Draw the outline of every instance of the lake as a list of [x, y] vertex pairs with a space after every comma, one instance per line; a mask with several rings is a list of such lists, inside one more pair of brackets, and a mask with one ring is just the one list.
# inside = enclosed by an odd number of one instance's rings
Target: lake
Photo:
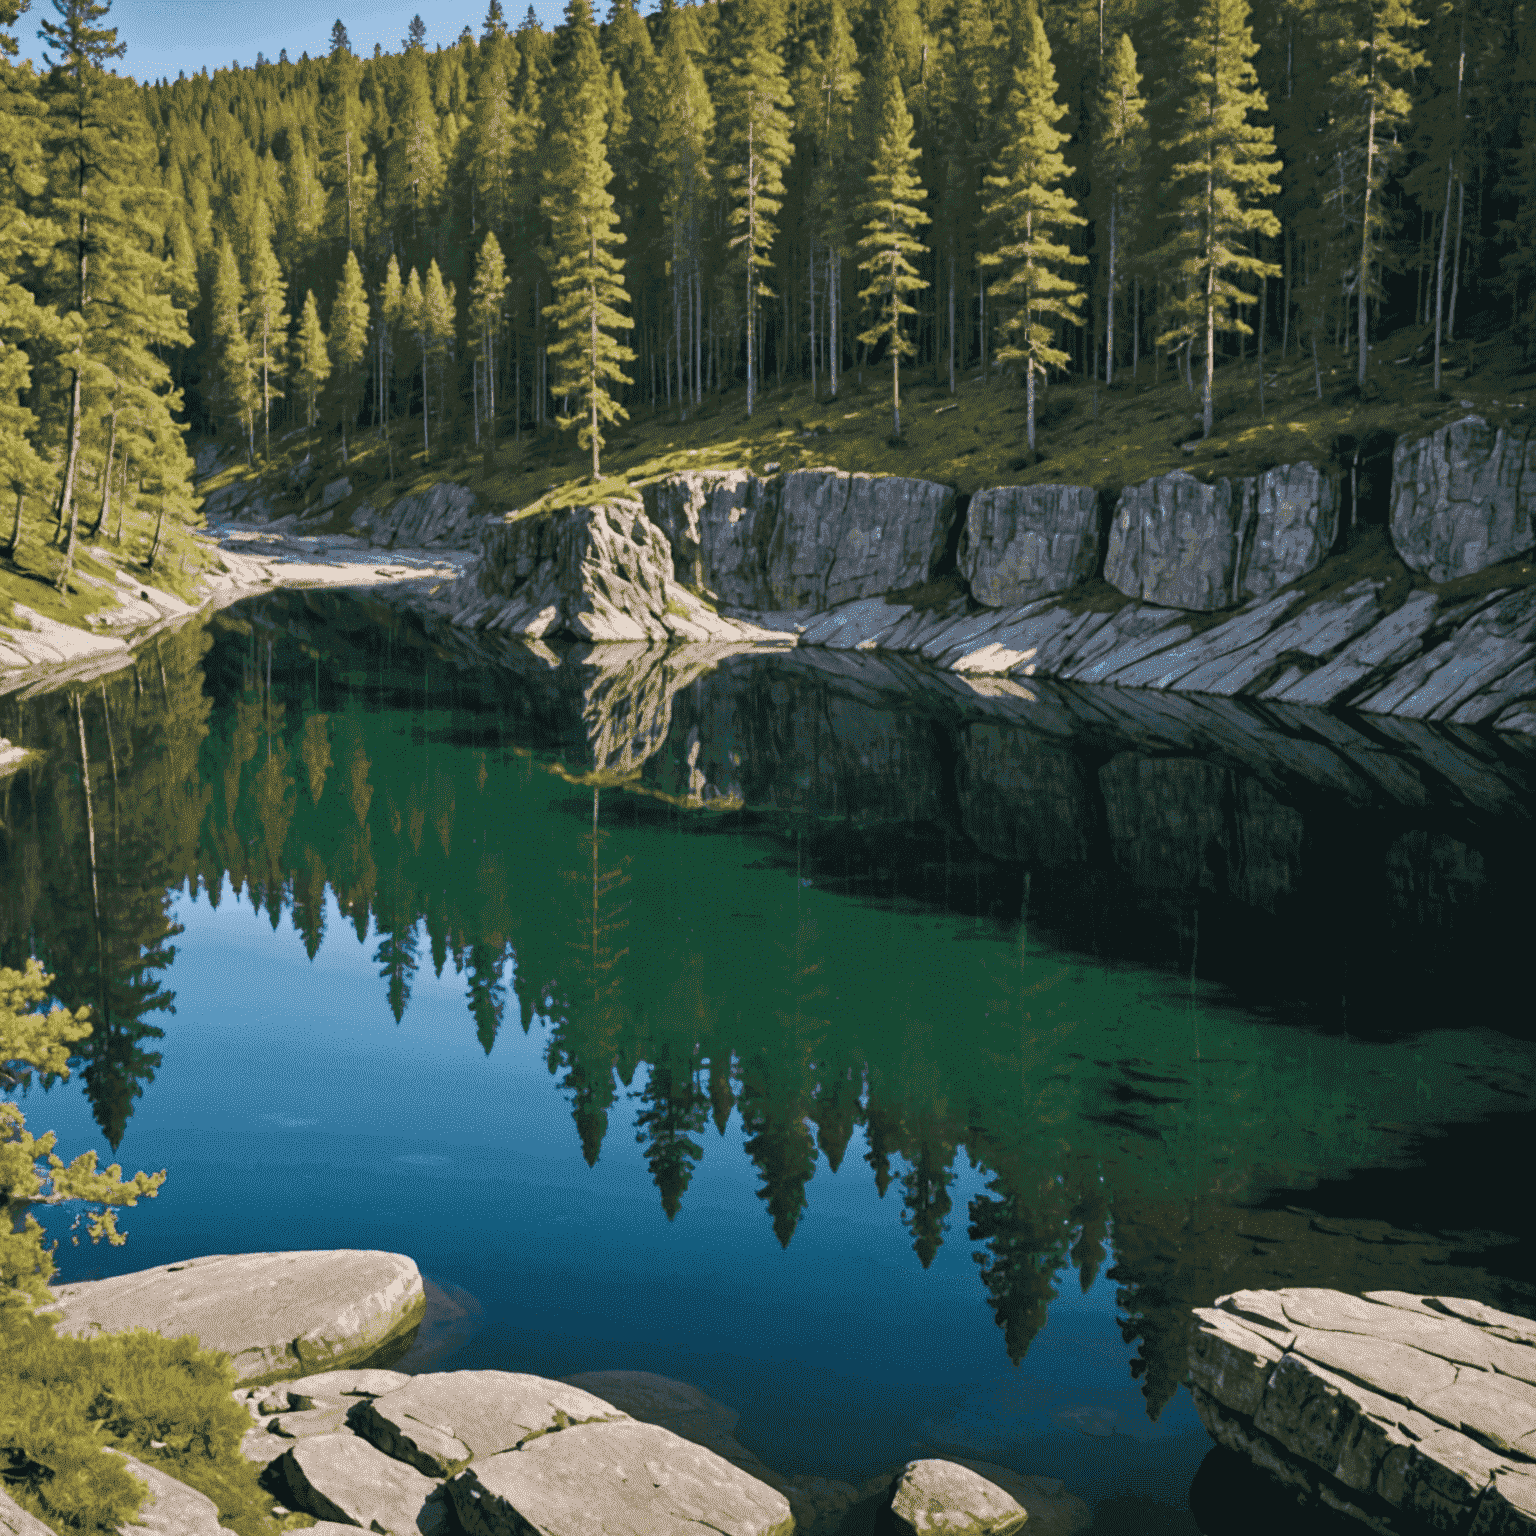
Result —
[[266, 597], [155, 639], [117, 674], [0, 700], [0, 732], [40, 753], [0, 785], [0, 965], [39, 955], [66, 1007], [93, 1006], [100, 1021], [71, 1080], [24, 1098], [32, 1130], [57, 1129], [65, 1156], [105, 1141], [126, 1169], [170, 1170], [160, 1197], [124, 1214], [122, 1249], [69, 1245], [70, 1214], [50, 1212], [63, 1280], [120, 1273], [203, 1253], [351, 1246], [406, 1252], [466, 1313], [406, 1359], [413, 1368], [643, 1369], [690, 1381], [741, 1412], [740, 1439], [776, 1469], [861, 1481], [917, 1455], [967, 1455], [1061, 1478], [1093, 1507], [1096, 1533], [1250, 1530], [1189, 1492], [1210, 1445], [1183, 1382], [1191, 1309], [1241, 1286], [1314, 1285], [1461, 1294], [1536, 1315], [1536, 1223], [1520, 1190], [1536, 1109], [1529, 957], [1536, 755], [1486, 734], [1150, 694], [965, 680], [879, 656], [556, 650], [457, 634], [342, 595]]

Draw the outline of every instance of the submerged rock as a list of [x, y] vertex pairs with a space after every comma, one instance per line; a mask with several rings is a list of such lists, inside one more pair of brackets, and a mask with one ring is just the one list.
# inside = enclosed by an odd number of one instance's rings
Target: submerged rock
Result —
[[726, 1536], [790, 1536], [795, 1522], [785, 1497], [719, 1456], [656, 1425], [624, 1420], [580, 1426], [545, 1436], [473, 1464], [446, 1484], [455, 1517], [467, 1536], [523, 1536], [530, 1530], [549, 1536], [586, 1536], [598, 1530], [605, 1536], [693, 1536], [702, 1526]]
[[1452, 1530], [1507, 1533], [1536, 1531], [1536, 1323], [1463, 1299], [1378, 1290], [1359, 1297], [1329, 1290], [1238, 1291], [1194, 1312], [1199, 1324], [1190, 1347], [1190, 1383], [1199, 1415], [1216, 1441], [1245, 1456], [1306, 1503], [1342, 1510], [1389, 1534]]
[[1098, 493], [1089, 487], [1065, 485], [1008, 486], [980, 491], [971, 498], [966, 514], [966, 542], [959, 566], [977, 601], [994, 608], [1016, 606], [1091, 579], [1096, 573], [1100, 546]]
[[228, 1352], [238, 1380], [280, 1379], [320, 1366], [335, 1366], [366, 1358], [415, 1327], [425, 1307], [421, 1276], [414, 1262], [404, 1255], [362, 1250], [330, 1250], [201, 1257], [113, 1278], [55, 1287], [53, 1308], [59, 1334], [87, 1335], [147, 1327], [168, 1337], [195, 1333], [203, 1346]]
[[911, 1462], [904, 1468], [893, 1494], [890, 1507], [891, 1527], [902, 1536], [1009, 1536], [1023, 1527], [1028, 1517], [1026, 1509], [1004, 1491], [974, 1471], [947, 1460], [928, 1459]]
[[1474, 573], [1536, 548], [1536, 436], [1491, 427], [1482, 417], [1470, 415], [1416, 441], [1400, 440], [1394, 452], [1391, 500], [1391, 537], [1404, 563], [1437, 583]]
[[1235, 480], [1220, 478], [1208, 485], [1179, 470], [1122, 491], [1112, 523], [1105, 566], [1105, 578], [1125, 595], [1171, 607], [1207, 612], [1233, 606], [1247, 598], [1264, 598], [1319, 566], [1330, 550], [1337, 530], [1337, 509], [1331, 480], [1310, 463], [1296, 463]]

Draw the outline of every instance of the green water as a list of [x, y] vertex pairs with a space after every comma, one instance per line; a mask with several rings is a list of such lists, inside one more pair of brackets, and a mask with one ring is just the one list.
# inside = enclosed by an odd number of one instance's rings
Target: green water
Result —
[[1186, 1493], [1206, 1443], [1181, 1384], [1191, 1308], [1241, 1285], [1308, 1284], [1452, 1291], [1530, 1312], [1536, 1271], [1528, 1219], [1487, 1175], [1528, 1142], [1536, 1071], [1527, 1009], [1510, 1004], [1530, 915], [1527, 763], [1484, 740], [1172, 711], [1091, 694], [996, 697], [858, 658], [728, 659], [716, 667], [611, 649], [598, 661], [504, 646], [490, 655], [346, 599], [272, 599], [160, 639], [119, 673], [0, 703], [0, 731], [40, 753], [0, 787], [0, 964], [39, 954], [63, 1003], [98, 1010], [77, 1079], [27, 1107], [72, 1149], [105, 1136], [126, 1165], [171, 1169], [163, 1197], [131, 1214], [123, 1251], [60, 1250], [65, 1277], [120, 1272], [201, 1252], [308, 1246], [395, 1247], [480, 1309], [423, 1364], [569, 1371], [631, 1365], [693, 1380], [743, 1411], [742, 1438], [778, 1468], [860, 1480], [928, 1446], [1055, 1474], [1094, 1504], [1098, 1530], [1194, 1530]]

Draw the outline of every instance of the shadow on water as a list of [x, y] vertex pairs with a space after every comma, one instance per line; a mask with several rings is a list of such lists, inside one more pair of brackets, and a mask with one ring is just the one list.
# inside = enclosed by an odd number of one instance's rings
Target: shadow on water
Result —
[[[99, 1022], [80, 1059], [92, 1108], [113, 1147], [161, 1062], [181, 892], [242, 898], [317, 954], [330, 911], [374, 944], [379, 987], [399, 1021], [423, 965], [464, 976], [470, 1027], [487, 1055], [510, 1024], [539, 1030], [586, 1163], [597, 1165], [615, 1106], [626, 1097], [663, 1213], [678, 1214], [703, 1155], [705, 1128], [740, 1120], [766, 1223], [789, 1246], [820, 1158], [837, 1171], [856, 1134], [878, 1194], [891, 1190], [921, 1266], [963, 1233], [1009, 1360], [1023, 1362], [1063, 1284], [1112, 1280], [1142, 1412], [1153, 1422], [1182, 1384], [1192, 1308], [1240, 1286], [1449, 1291], [1536, 1312], [1533, 1220], [1482, 1177], [1528, 1144], [1536, 1069], [1525, 983], [1535, 762], [1528, 751], [1479, 733], [1160, 695], [964, 679], [862, 655], [703, 656], [615, 646], [565, 653], [431, 629], [344, 597], [269, 598], [160, 639], [122, 671], [42, 697], [0, 699], [0, 731], [40, 753], [0, 786], [0, 964], [38, 954], [67, 1006], [91, 1005]], [[408, 1368], [468, 1362], [495, 1345], [468, 1295], [443, 1278]], [[956, 1411], [998, 1421], [993, 1456], [1091, 1458], [1096, 1422], [1042, 1418], [1026, 1439], [1012, 1399]], [[1242, 1471], [1212, 1453], [1189, 1495], [1195, 1527], [1212, 1534], [1243, 1493]], [[1095, 1530], [1140, 1529], [1137, 1500], [1104, 1499]], [[957, 1211], [952, 1194], [962, 1151], [986, 1186]]]

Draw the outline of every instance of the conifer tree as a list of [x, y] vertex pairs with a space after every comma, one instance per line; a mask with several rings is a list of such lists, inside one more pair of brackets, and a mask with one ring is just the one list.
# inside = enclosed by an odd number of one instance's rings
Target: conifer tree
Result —
[[1065, 366], [1069, 356], [1054, 342], [1050, 321], [1077, 322], [1084, 295], [1064, 269], [1087, 262], [1056, 238], [1058, 233], [1086, 222], [1061, 186], [1068, 169], [1060, 148], [1069, 136], [1055, 128], [1068, 109], [1058, 101], [1051, 52], [1035, 0], [1025, 0], [1019, 19], [1020, 44], [1006, 116], [1007, 136], [994, 173], [986, 177], [987, 215], [1001, 235], [1000, 243], [982, 256], [985, 267], [1002, 272], [988, 291], [1009, 309], [997, 360], [1023, 364], [1026, 399], [1027, 440], [1031, 451], [1035, 450], [1035, 382], [1051, 367]]
[[864, 232], [857, 246], [863, 254], [859, 266], [871, 279], [859, 297], [880, 307], [878, 317], [858, 338], [867, 345], [886, 344], [892, 367], [893, 437], [900, 439], [900, 358], [917, 350], [901, 331], [902, 316], [917, 313], [903, 295], [929, 286], [918, 275], [911, 259], [927, 251], [914, 232], [930, 220], [917, 206], [926, 194], [915, 173], [920, 151], [912, 146], [913, 123], [904, 98], [893, 44], [887, 41], [874, 79], [880, 121], [868, 173], [866, 198], [859, 212]]
[[293, 349], [293, 381], [305, 405], [306, 459], [311, 455], [310, 437], [315, 423], [318, 396], [331, 371], [326, 337], [321, 327], [318, 310], [312, 290], [308, 290], [300, 317]]
[[781, 55], [783, 16], [777, 0], [735, 0], [720, 26], [726, 30], [721, 132], [721, 159], [730, 196], [729, 224], [738, 232], [729, 241], [730, 249], [740, 250], [745, 279], [746, 406], [748, 418], [753, 414], [759, 362], [756, 354], [759, 299], [774, 297], [763, 276], [773, 266], [768, 255], [778, 231], [776, 217], [783, 207], [784, 173], [792, 152], [788, 113], [790, 98]]
[[455, 285], [445, 284], [436, 259], [430, 262], [420, 295], [419, 333], [423, 362], [423, 403], [424, 425], [428, 406], [429, 392], [434, 389], [436, 394], [440, 437], [447, 417], [447, 380], [453, 357], [456, 304]]
[[421, 282], [416, 269], [411, 267], [401, 295], [399, 306], [399, 321], [401, 332], [410, 338], [412, 354], [420, 370], [422, 397], [424, 457], [430, 463], [429, 395], [427, 383], [428, 350], [426, 336], [426, 316]]
[[634, 322], [618, 308], [627, 304], [622, 262], [614, 249], [624, 242], [608, 187], [612, 175], [606, 156], [603, 106], [606, 92], [588, 0], [568, 0], [562, 29], [558, 92], [550, 106], [549, 149], [541, 207], [551, 230], [545, 261], [550, 270], [554, 292], [551, 314], [558, 338], [548, 353], [555, 366], [554, 391], [577, 399], [582, 413], [557, 417], [562, 430], [579, 424], [578, 443], [591, 451], [593, 482], [601, 477], [602, 426], [629, 415], [613, 394], [612, 385], [632, 382], [620, 367], [635, 356], [613, 333], [630, 329]]
[[444, 181], [443, 159], [438, 137], [438, 115], [432, 99], [425, 55], [420, 46], [408, 50], [392, 140], [391, 163], [394, 202], [403, 227], [408, 227], [413, 245], [419, 238], [422, 225], [433, 218]]
[[390, 385], [396, 376], [403, 348], [398, 345], [405, 332], [406, 302], [397, 258], [391, 254], [379, 296], [379, 317], [376, 329], [378, 352], [377, 392], [380, 403], [379, 415], [382, 433], [388, 447], [391, 480], [393, 476], [393, 439], [389, 430]]
[[679, 403], [685, 402], [685, 371], [689, 379], [687, 399], [701, 400], [703, 218], [711, 183], [709, 152], [714, 123], [714, 111], [703, 75], [692, 54], [696, 23], [690, 10], [676, 6], [665, 16], [661, 68], [668, 88], [662, 105], [657, 155], [662, 171], [662, 192], [674, 325], [674, 356]]
[[331, 51], [321, 76], [318, 121], [321, 181], [328, 195], [331, 227], [344, 241], [349, 251], [357, 249], [365, 227], [363, 195], [366, 147], [358, 89], [359, 62], [351, 52], [340, 20], [333, 31]]
[[1339, 170], [1339, 197], [1346, 205], [1339, 210], [1347, 225], [1356, 229], [1353, 274], [1344, 273], [1344, 282], [1353, 289], [1356, 308], [1358, 382], [1363, 386], [1367, 377], [1369, 299], [1382, 297], [1381, 265], [1391, 257], [1386, 244], [1392, 218], [1382, 193], [1410, 115], [1411, 99], [1402, 83], [1428, 62], [1408, 41], [1420, 24], [1410, 0], [1353, 0], [1323, 10], [1334, 71], [1328, 85], [1331, 110], [1327, 145]]
[[272, 401], [284, 398], [277, 386], [284, 373], [284, 342], [289, 322], [285, 307], [286, 285], [266, 231], [265, 203], [260, 201], [247, 292], [248, 299], [247, 318], [254, 365], [259, 374], [265, 462], [270, 462], [270, 434]]
[[1201, 340], [1204, 348], [1202, 402], [1203, 436], [1210, 436], [1214, 420], [1214, 371], [1216, 334], [1252, 334], [1236, 310], [1255, 301], [1233, 280], [1237, 276], [1265, 279], [1279, 274], [1279, 268], [1249, 253], [1242, 241], [1255, 232], [1274, 236], [1279, 224], [1265, 203], [1276, 193], [1272, 127], [1251, 121], [1267, 107], [1251, 61], [1257, 49], [1250, 30], [1247, 0], [1200, 0], [1194, 23], [1185, 40], [1181, 76], [1186, 93], [1173, 146], [1172, 189], [1178, 225], [1168, 248], [1168, 269], [1183, 282], [1172, 325], [1158, 343]]
[[1097, 104], [1093, 161], [1093, 185], [1107, 253], [1105, 283], [1105, 334], [1104, 383], [1113, 383], [1115, 359], [1115, 320], [1117, 291], [1123, 279], [1120, 255], [1137, 214], [1140, 197], [1140, 180], [1147, 139], [1144, 99], [1139, 94], [1141, 80], [1135, 52], [1129, 34], [1122, 33], [1114, 45]]
[[244, 323], [243, 296], [238, 264], [232, 245], [226, 240], [219, 248], [211, 296], [208, 371], [214, 386], [209, 392], [213, 405], [237, 424], [247, 444], [248, 462], [254, 464], [254, 436], [255, 408], [259, 400], [258, 382]]
[[342, 434], [341, 460], [344, 465], [348, 462], [348, 429], [355, 426], [361, 406], [369, 341], [369, 310], [361, 268], [354, 253], [349, 249], [332, 308], [329, 351], [334, 390]]
[[495, 388], [498, 348], [505, 321], [505, 304], [508, 279], [500, 245], [493, 233], [488, 232], [482, 244], [470, 293], [469, 320], [471, 331], [471, 346], [477, 361], [476, 400], [476, 422], [483, 415], [487, 431], [486, 450], [488, 463], [493, 457], [496, 407]]

